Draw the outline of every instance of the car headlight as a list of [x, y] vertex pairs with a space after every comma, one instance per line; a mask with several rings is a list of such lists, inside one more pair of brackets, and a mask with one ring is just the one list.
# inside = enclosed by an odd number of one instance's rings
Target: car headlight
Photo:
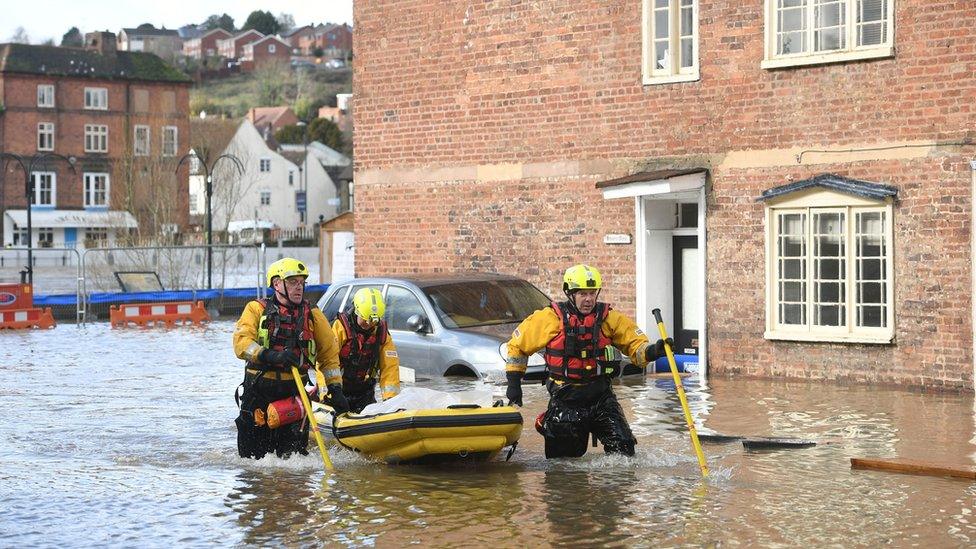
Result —
[[[531, 367], [538, 366], [545, 366], [545, 361], [541, 353], [535, 353], [528, 357], [527, 366]], [[508, 341], [500, 343], [498, 351], [503, 361], [508, 358]]]

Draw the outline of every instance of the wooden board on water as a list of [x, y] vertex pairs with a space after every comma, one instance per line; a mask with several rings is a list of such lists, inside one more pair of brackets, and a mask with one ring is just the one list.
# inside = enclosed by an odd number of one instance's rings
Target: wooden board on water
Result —
[[745, 437], [734, 435], [710, 434], [697, 433], [699, 440], [703, 442], [718, 443], [727, 443], [740, 441]]
[[855, 469], [866, 469], [911, 474], [938, 476], [944, 476], [976, 480], [976, 467], [969, 465], [951, 465], [903, 459], [852, 458], [851, 459], [851, 467]]
[[756, 437], [752, 438], [746, 438], [742, 440], [743, 447], [747, 449], [771, 449], [794, 448], [803, 448], [815, 446], [817, 442], [813, 440], [787, 437]]

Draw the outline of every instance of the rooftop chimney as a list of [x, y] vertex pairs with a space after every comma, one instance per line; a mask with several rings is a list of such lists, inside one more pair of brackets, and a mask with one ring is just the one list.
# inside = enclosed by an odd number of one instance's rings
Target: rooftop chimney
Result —
[[117, 50], [116, 35], [108, 31], [98, 31], [85, 34], [85, 48], [103, 54], [114, 54]]

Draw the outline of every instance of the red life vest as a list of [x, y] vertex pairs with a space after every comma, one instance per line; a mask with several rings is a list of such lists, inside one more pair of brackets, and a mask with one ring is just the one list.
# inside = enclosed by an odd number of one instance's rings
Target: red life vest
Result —
[[548, 343], [544, 353], [544, 357], [550, 377], [565, 381], [591, 381], [605, 374], [602, 364], [606, 348], [612, 346], [612, 340], [602, 333], [602, 325], [611, 308], [608, 304], [598, 302], [592, 312], [584, 316], [571, 313], [569, 303], [560, 304], [552, 301], [551, 305], [560, 319], [560, 333]]
[[[307, 300], [303, 300], [302, 304], [296, 307], [289, 307], [280, 304], [275, 300], [258, 299], [265, 309], [258, 326], [258, 340], [263, 347], [277, 351], [288, 350], [300, 355], [304, 352], [303, 370], [313, 366], [315, 359], [315, 348], [311, 309]], [[271, 364], [275, 368], [286, 368], [281, 364]]]
[[339, 313], [337, 317], [346, 333], [346, 339], [339, 351], [340, 364], [342, 368], [344, 385], [349, 384], [355, 386], [364, 385], [367, 381], [376, 377], [379, 363], [381, 345], [386, 341], [388, 333], [386, 322], [381, 320], [375, 328], [366, 333], [345, 313]]

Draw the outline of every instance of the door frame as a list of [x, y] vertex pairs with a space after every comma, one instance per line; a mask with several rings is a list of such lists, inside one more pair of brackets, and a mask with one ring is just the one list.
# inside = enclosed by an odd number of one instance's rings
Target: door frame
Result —
[[[690, 340], [683, 346], [680, 338], [683, 331], [692, 331], [683, 329], [683, 305], [682, 301], [683, 273], [682, 251], [686, 249], [697, 250], [697, 240], [694, 236], [684, 235], [674, 235], [671, 240], [675, 245], [680, 242], [687, 243], [683, 246], [679, 245], [672, 246], [672, 276], [673, 284], [672, 291], [675, 298], [673, 302], [673, 310], [674, 338], [677, 352], [693, 346]], [[701, 330], [693, 330], [700, 334]], [[689, 244], [694, 243], [694, 248]], [[699, 339], [698, 335], [694, 339]]]
[[[700, 256], [699, 267], [699, 314], [701, 321], [699, 337], [699, 379], [702, 384], [706, 381], [708, 365], [707, 270], [706, 193], [707, 170], [702, 170], [663, 178], [650, 178], [602, 188], [604, 199], [633, 198], [635, 205], [635, 234], [636, 320], [640, 328], [645, 331], [650, 339], [654, 340], [658, 331], [648, 306], [647, 261], [650, 255], [649, 246], [649, 235], [652, 230], [652, 220], [646, 206], [648, 200], [659, 200], [696, 201], [698, 205], [698, 225], [696, 229], [667, 229], [675, 234], [686, 231], [697, 236]], [[672, 311], [661, 311], [666, 326], [673, 328]]]

